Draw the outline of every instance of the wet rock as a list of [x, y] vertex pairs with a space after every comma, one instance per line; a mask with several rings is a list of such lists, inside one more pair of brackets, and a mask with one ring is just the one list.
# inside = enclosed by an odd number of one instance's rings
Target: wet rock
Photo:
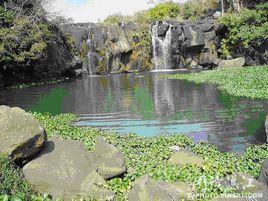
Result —
[[149, 201], [153, 200], [166, 201], [179, 200], [183, 200], [181, 199], [187, 200], [187, 196], [192, 192], [191, 186], [189, 184], [183, 183], [176, 183], [160, 182], [154, 181], [147, 176], [143, 176], [136, 181], [135, 182], [132, 189], [130, 191], [128, 195], [128, 200], [131, 201]]
[[160, 22], [157, 27], [157, 33], [159, 37], [165, 37], [166, 34], [170, 26], [170, 25], [166, 23]]
[[7, 106], [0, 106], [0, 152], [3, 153], [8, 154], [9, 156], [16, 164], [21, 165], [28, 161], [36, 155], [42, 150], [47, 139], [46, 133], [42, 125], [30, 114], [19, 108], [15, 107], [11, 108]]
[[229, 60], [221, 60], [218, 65], [218, 68], [233, 67], [241, 67], [245, 65], [245, 58], [241, 57], [238, 58]]
[[222, 180], [219, 183], [225, 187], [229, 187], [234, 189], [238, 192], [251, 193], [256, 193], [260, 192], [265, 191], [265, 189], [264, 185], [255, 179], [255, 178], [248, 174], [244, 173], [235, 173], [226, 177]]
[[175, 165], [179, 165], [184, 166], [182, 165], [190, 164], [200, 166], [202, 167], [204, 163], [204, 160], [199, 156], [189, 151], [185, 150], [181, 150], [176, 152], [175, 152], [172, 156], [168, 161], [169, 164]]
[[4, 81], [4, 76], [2, 72], [0, 70], [0, 88], [4, 86], [5, 82]]
[[111, 179], [115, 177], [120, 176], [126, 172], [126, 167], [124, 161], [123, 155], [121, 151], [117, 149], [114, 145], [108, 143], [102, 138], [98, 138], [96, 141], [94, 155], [96, 167], [97, 172], [105, 179]]
[[268, 187], [268, 159], [266, 159], [263, 164], [261, 170], [258, 180], [263, 183]]
[[46, 145], [43, 151], [33, 160], [23, 167], [23, 172], [28, 182], [35, 186], [38, 191], [42, 193], [49, 193], [55, 198], [61, 198], [65, 200], [70, 200], [75, 197], [77, 198], [82, 197], [92, 197], [101, 200], [114, 200], [114, 193], [104, 188], [105, 184], [104, 180], [95, 170], [94, 161], [94, 157], [86, 151], [84, 145], [78, 141], [68, 140], [64, 140], [58, 137], [53, 137]]

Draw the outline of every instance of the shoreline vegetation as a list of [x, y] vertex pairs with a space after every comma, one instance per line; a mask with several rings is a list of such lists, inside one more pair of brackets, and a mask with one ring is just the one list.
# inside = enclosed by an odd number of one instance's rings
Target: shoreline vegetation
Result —
[[225, 92], [233, 96], [240, 97], [245, 97], [255, 99], [268, 99], [268, 92], [267, 88], [268, 84], [268, 67], [266, 64], [265, 66], [253, 67], [242, 67], [225, 68], [213, 70], [203, 71], [198, 73], [188, 74], [179, 74], [168, 76], [170, 79], [174, 79], [185, 80], [199, 84], [203, 83], [207, 83], [218, 84], [218, 89], [223, 92]]
[[[230, 174], [239, 172], [248, 173], [257, 179], [263, 162], [268, 156], [268, 144], [251, 146], [246, 150], [242, 156], [238, 156], [232, 153], [223, 153], [213, 146], [205, 142], [195, 144], [192, 139], [182, 135], [162, 135], [150, 138], [140, 137], [134, 134], [123, 135], [113, 132], [101, 131], [95, 128], [84, 128], [73, 126], [72, 123], [78, 119], [74, 114], [62, 114], [54, 116], [47, 114], [33, 113], [33, 116], [37, 118], [45, 127], [48, 137], [59, 135], [65, 139], [71, 139], [80, 141], [85, 144], [88, 151], [93, 151], [94, 147], [94, 143], [97, 137], [104, 137], [108, 142], [113, 144], [123, 152], [124, 157], [127, 168], [127, 173], [121, 178], [117, 178], [107, 181], [107, 187], [111, 190], [116, 193], [116, 200], [125, 200], [127, 194], [134, 182], [143, 175], [147, 175], [158, 181], [181, 182], [185, 182], [194, 185], [194, 193], [199, 194], [205, 194], [211, 198], [213, 198], [225, 193], [234, 193], [234, 189], [225, 188], [215, 183], [216, 178], [223, 178]], [[24, 180], [20, 170], [13, 167], [5, 156], [0, 156], [0, 163], [1, 174], [0, 191], [0, 200], [12, 200], [11, 198], [19, 198], [19, 200], [50, 200], [49, 196], [45, 195], [40, 195]], [[168, 164], [168, 160], [173, 153], [170, 147], [175, 146], [194, 152], [199, 157], [203, 158], [205, 162], [203, 166], [188, 164], [181, 166]], [[196, 200], [205, 200], [201, 197]], [[206, 190], [204, 193], [204, 185], [206, 185]]]

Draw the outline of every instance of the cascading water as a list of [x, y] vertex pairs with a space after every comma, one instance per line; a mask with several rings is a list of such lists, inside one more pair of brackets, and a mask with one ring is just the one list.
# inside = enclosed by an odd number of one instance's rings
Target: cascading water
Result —
[[87, 57], [87, 70], [89, 74], [89, 75], [93, 75], [94, 63], [93, 59], [93, 55], [91, 54], [93, 54], [91, 50], [92, 46], [92, 43], [90, 39], [86, 39], [88, 40], [86, 41], [88, 50]]
[[152, 26], [152, 37], [153, 55], [153, 62], [155, 66], [155, 70], [160, 70], [169, 69], [172, 67], [171, 62], [171, 46], [172, 36], [172, 32], [171, 30], [172, 26], [164, 22], [165, 25], [169, 25], [167, 26], [169, 27], [164, 37], [160, 36], [159, 37], [158, 29], [159, 23], [156, 24]]

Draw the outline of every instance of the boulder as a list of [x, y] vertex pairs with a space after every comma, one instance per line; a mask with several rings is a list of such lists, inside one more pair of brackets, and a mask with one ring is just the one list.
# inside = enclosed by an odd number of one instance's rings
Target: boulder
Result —
[[231, 67], [241, 67], [245, 65], [245, 58], [241, 57], [238, 58], [229, 60], [221, 60], [218, 65], [218, 68]]
[[218, 65], [219, 61], [218, 57], [216, 56], [218, 55], [212, 52], [202, 52], [199, 56], [198, 64], [202, 66], [209, 66], [213, 67]]
[[7, 106], [0, 106], [0, 153], [8, 154], [9, 156], [16, 164], [21, 165], [25, 163], [31, 159], [35, 156], [42, 150], [47, 139], [46, 133], [42, 125], [30, 114], [19, 108], [15, 107], [11, 108]]
[[176, 165], [180, 165], [182, 166], [187, 164], [196, 165], [202, 167], [204, 164], [204, 160], [199, 156], [189, 151], [185, 150], [181, 150], [179, 151], [174, 153], [168, 161], [169, 164]]
[[242, 192], [247, 193], [256, 193], [260, 192], [265, 191], [265, 189], [264, 185], [255, 179], [255, 178], [248, 174], [244, 173], [235, 173], [231, 175], [229, 175], [223, 179], [219, 182], [222, 186], [232, 188], [237, 192], [240, 193]]
[[268, 159], [266, 159], [263, 164], [261, 170], [258, 180], [263, 183], [268, 187]]
[[23, 172], [27, 181], [31, 184], [34, 185], [37, 190], [42, 193], [49, 193], [55, 198], [70, 200], [74, 198], [85, 197], [92, 197], [101, 200], [114, 200], [114, 193], [105, 188], [105, 181], [95, 170], [94, 161], [94, 157], [87, 152], [83, 144], [77, 141], [69, 140], [64, 140], [58, 137], [53, 137], [46, 145], [44, 149], [40, 154], [40, 155], [23, 167]]
[[126, 167], [124, 162], [124, 158], [122, 152], [119, 150], [113, 145], [108, 143], [102, 138], [98, 138], [96, 141], [95, 146], [94, 156], [96, 168], [97, 172], [105, 179], [111, 179], [115, 177], [120, 176], [126, 172]]
[[265, 128], [267, 139], [267, 144], [268, 142], [268, 116], [267, 114], [265, 124]]
[[148, 201], [155, 200], [162, 201], [183, 200], [187, 200], [188, 195], [192, 192], [191, 186], [189, 184], [183, 183], [176, 183], [160, 182], [154, 181], [147, 176], [144, 176], [135, 181], [133, 187], [130, 191], [128, 195], [128, 200], [131, 201]]

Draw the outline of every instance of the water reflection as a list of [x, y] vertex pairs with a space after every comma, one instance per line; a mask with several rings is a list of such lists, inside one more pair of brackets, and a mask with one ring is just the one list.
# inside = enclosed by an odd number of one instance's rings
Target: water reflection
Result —
[[121, 132], [132, 132], [144, 136], [153, 136], [162, 133], [182, 133], [191, 137], [197, 142], [204, 140], [217, 145], [221, 150], [228, 151], [241, 152], [246, 147], [251, 144], [261, 143], [265, 141], [264, 121], [268, 106], [267, 101], [257, 101], [241, 98], [232, 97], [217, 91], [215, 85], [203, 84], [197, 85], [189, 82], [167, 79], [164, 73], [147, 73], [140, 75], [131, 74], [123, 75], [115, 75], [76, 79], [68, 82], [52, 85], [19, 90], [15, 89], [0, 91], [0, 104], [14, 105], [22, 107], [29, 110], [44, 112], [46, 111], [54, 114], [62, 112], [71, 112], [79, 115], [80, 120], [77, 124], [83, 126], [95, 126], [104, 129], [112, 129]]

